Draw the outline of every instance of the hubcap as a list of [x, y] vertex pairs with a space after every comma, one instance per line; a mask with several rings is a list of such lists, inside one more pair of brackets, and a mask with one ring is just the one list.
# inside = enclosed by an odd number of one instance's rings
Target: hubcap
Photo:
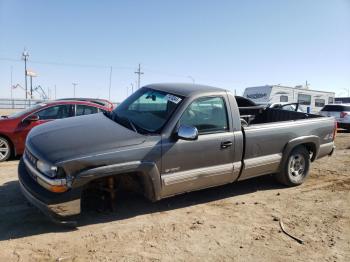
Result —
[[306, 164], [305, 161], [304, 156], [300, 154], [296, 154], [291, 157], [289, 163], [289, 173], [292, 179], [295, 180], [299, 180], [303, 177], [305, 169]]
[[4, 140], [0, 138], [0, 160], [2, 160], [8, 155], [10, 148], [9, 150], [9, 146], [8, 143]]

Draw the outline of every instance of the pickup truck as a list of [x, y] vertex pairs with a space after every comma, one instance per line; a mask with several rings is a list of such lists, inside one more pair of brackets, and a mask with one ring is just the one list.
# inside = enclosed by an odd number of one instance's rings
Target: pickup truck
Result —
[[155, 201], [178, 194], [225, 184], [267, 174], [274, 174], [278, 181], [288, 186], [301, 185], [309, 173], [310, 162], [333, 153], [336, 130], [336, 123], [334, 118], [258, 106], [254, 106], [243, 98], [234, 96], [227, 90], [207, 86], [191, 84], [151, 84], [140, 89], [125, 100], [111, 113], [102, 113], [59, 120], [35, 127], [29, 134], [26, 143], [25, 153], [21, 159], [18, 170], [20, 186], [25, 197], [53, 220], [62, 223], [75, 223], [81, 211], [82, 196], [91, 189], [107, 193], [113, 203], [117, 191], [124, 187], [135, 188], [151, 201]]

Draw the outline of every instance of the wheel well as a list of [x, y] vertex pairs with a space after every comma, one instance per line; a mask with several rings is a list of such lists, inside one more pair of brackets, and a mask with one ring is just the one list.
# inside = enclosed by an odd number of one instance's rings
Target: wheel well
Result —
[[314, 143], [310, 142], [308, 143], [304, 143], [298, 146], [303, 146], [307, 149], [310, 154], [310, 157], [311, 161], [314, 161], [316, 157], [317, 150], [316, 149], [316, 145]]
[[102, 177], [91, 181], [85, 185], [82, 194], [82, 200], [84, 208], [88, 207], [88, 209], [97, 205], [101, 205], [101, 199], [104, 201], [108, 199], [113, 202], [116, 194], [120, 194], [124, 196], [126, 194], [130, 194], [145, 195], [145, 187], [144, 183], [142, 179], [142, 174], [135, 172], [127, 173]]
[[11, 157], [15, 156], [16, 154], [14, 145], [12, 141], [8, 136], [1, 134], [0, 133], [0, 137], [2, 137], [6, 139], [9, 143], [11, 151]]
[[98, 178], [89, 182], [85, 187], [84, 190], [95, 187], [97, 184], [106, 183], [111, 178], [113, 178], [116, 185], [118, 182], [118, 188], [121, 190], [135, 191], [143, 189], [143, 185], [140, 173], [134, 172], [131, 173], [127, 173], [108, 176], [105, 176], [101, 178]]

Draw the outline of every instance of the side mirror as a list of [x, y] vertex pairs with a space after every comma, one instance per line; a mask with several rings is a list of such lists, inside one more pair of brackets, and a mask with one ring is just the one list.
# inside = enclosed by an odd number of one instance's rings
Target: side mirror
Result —
[[187, 141], [196, 140], [198, 139], [198, 131], [196, 127], [190, 126], [181, 125], [178, 130], [177, 133], [177, 138], [184, 140], [189, 140]]
[[24, 119], [24, 121], [30, 122], [34, 122], [39, 120], [39, 116], [35, 114], [33, 114]]

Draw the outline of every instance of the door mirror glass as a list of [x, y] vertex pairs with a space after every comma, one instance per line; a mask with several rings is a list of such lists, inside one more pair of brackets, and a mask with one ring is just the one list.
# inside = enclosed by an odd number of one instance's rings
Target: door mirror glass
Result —
[[178, 130], [177, 132], [177, 136], [179, 139], [186, 140], [197, 140], [198, 138], [198, 131], [196, 127], [191, 126], [181, 125]]
[[35, 114], [28, 116], [25, 120], [29, 122], [34, 122], [39, 120], [39, 116]]

